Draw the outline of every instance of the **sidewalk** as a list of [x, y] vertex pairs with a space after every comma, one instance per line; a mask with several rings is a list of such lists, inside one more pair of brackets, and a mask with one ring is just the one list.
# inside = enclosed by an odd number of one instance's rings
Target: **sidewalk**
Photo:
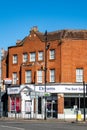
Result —
[[52, 122], [50, 123], [55, 122], [59, 123], [57, 122], [65, 123], [87, 123], [87, 119], [86, 121], [81, 120], [83, 121], [78, 121], [70, 119], [65, 119], [67, 120], [61, 119], [45, 119], [47, 120], [41, 119], [30, 119], [16, 118], [17, 119], [13, 118], [5, 117], [1, 117], [0, 120], [11, 121], [17, 121], [21, 122], [19, 121], [26, 122]]

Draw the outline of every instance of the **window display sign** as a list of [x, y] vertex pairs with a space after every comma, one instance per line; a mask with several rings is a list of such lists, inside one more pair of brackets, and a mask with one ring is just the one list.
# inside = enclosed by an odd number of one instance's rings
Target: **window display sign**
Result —
[[20, 97], [11, 97], [11, 112], [17, 112], [17, 113], [21, 111], [21, 108]]
[[15, 98], [13, 97], [11, 97], [11, 111], [15, 111]]
[[17, 113], [20, 112], [21, 108], [20, 99], [19, 97], [16, 97], [16, 111]]

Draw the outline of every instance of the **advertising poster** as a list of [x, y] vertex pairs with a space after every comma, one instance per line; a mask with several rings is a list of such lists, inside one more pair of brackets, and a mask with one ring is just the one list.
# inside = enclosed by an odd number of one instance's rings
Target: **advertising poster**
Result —
[[11, 111], [15, 111], [14, 112], [16, 111], [17, 113], [21, 111], [21, 108], [20, 97], [11, 97]]
[[15, 111], [15, 98], [13, 97], [11, 97], [11, 111]]
[[20, 98], [18, 97], [16, 97], [16, 111], [17, 113], [21, 111], [21, 107]]

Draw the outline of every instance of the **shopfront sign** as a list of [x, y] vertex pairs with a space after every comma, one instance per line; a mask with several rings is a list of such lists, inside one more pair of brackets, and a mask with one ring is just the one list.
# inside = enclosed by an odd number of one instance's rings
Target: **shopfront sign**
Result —
[[[83, 93], [83, 85], [81, 84], [60, 84], [56, 85], [51, 85], [47, 86], [49, 85], [45, 86], [44, 85], [42, 86], [37, 85], [39, 86], [35, 86], [35, 90], [32, 89], [30, 93], [31, 96], [40, 96], [41, 93], [43, 95], [44, 92], [49, 93]], [[18, 94], [22, 91], [19, 91], [24, 89], [23, 87], [22, 89], [19, 87], [11, 87], [10, 89], [10, 86], [7, 90], [7, 93], [10, 94]], [[28, 86], [30, 89], [32, 88]], [[26, 89], [26, 86], [25, 87]]]
[[[72, 84], [60, 84], [60, 85], [51, 85], [51, 86], [46, 86], [46, 89], [45, 89], [45, 86], [36, 86], [36, 91], [39, 91], [39, 92], [48, 92], [48, 93], [83, 93], [83, 85], [78, 85], [78, 84], [75, 84], [75, 85], [74, 84], [72, 85]], [[46, 91], [45, 91], [46, 90]]]
[[10, 78], [5, 78], [4, 80], [4, 84], [7, 85], [11, 85], [12, 83], [12, 79]]
[[18, 87], [10, 87], [12, 88], [7, 88], [7, 93], [10, 94], [19, 94], [19, 92], [20, 88]]

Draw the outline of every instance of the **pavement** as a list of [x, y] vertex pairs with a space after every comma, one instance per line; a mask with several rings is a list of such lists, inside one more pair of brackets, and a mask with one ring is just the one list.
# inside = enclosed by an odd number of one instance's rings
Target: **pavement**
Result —
[[11, 121], [20, 121], [27, 122], [25, 121], [30, 122], [55, 122], [68, 123], [87, 123], [87, 120], [83, 121], [84, 120], [79, 121], [70, 119], [45, 119], [47, 120], [41, 119], [30, 119], [16, 118], [17, 119], [13, 118], [5, 117], [1, 117], [0, 120]]

